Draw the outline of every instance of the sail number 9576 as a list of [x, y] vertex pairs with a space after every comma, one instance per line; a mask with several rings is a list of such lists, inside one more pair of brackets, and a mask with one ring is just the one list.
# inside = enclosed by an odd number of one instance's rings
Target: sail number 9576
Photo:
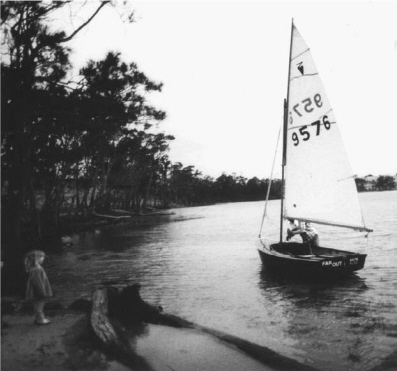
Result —
[[328, 120], [328, 115], [327, 117], [326, 115], [322, 117], [322, 120], [318, 120], [314, 122], [309, 125], [305, 125], [301, 127], [300, 127], [298, 132], [293, 132], [292, 135], [292, 139], [294, 146], [298, 146], [300, 142], [300, 139], [304, 141], [308, 141], [311, 137], [310, 133], [307, 129], [311, 126], [315, 126], [316, 128], [316, 136], [320, 135], [321, 129], [322, 124], [326, 130], [330, 130], [331, 124]]

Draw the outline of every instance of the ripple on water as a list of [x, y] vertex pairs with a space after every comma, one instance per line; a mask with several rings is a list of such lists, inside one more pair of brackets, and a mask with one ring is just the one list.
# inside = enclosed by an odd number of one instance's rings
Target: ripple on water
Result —
[[[397, 219], [397, 192], [382, 192], [382, 194], [368, 193], [360, 195], [367, 225], [375, 229], [367, 244], [365, 237], [351, 238], [351, 231], [333, 232], [328, 228], [318, 227], [323, 242], [368, 254], [366, 267], [348, 279], [325, 283], [305, 281], [298, 282], [267, 274], [262, 268], [255, 244], [263, 211], [263, 202], [254, 202], [216, 205], [207, 207], [176, 209], [168, 221], [149, 225], [122, 225], [104, 229], [100, 232], [74, 237], [74, 246], [51, 256], [47, 266], [51, 282], [64, 303], [71, 302], [82, 296], [90, 296], [93, 288], [102, 283], [123, 285], [134, 282], [141, 282], [141, 297], [155, 305], [162, 305], [165, 311], [265, 346], [326, 371], [340, 370], [368, 370], [396, 348], [397, 264], [397, 237], [394, 232]], [[271, 201], [268, 210], [270, 216], [275, 215], [274, 226], [278, 225], [279, 201]]]

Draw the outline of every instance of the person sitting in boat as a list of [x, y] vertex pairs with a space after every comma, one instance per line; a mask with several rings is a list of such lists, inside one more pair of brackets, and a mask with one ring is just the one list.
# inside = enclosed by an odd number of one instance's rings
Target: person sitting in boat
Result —
[[318, 233], [314, 227], [308, 222], [306, 222], [305, 225], [304, 231], [307, 237], [307, 242], [309, 242], [311, 246], [319, 246], [319, 237]]
[[287, 219], [290, 223], [288, 228], [287, 231], [287, 241], [288, 241], [295, 235], [299, 234], [301, 237], [304, 243], [310, 243], [311, 246], [319, 246], [319, 237], [317, 232], [313, 226], [308, 222], [307, 221], [304, 226], [303, 228], [300, 221], [299, 223], [299, 227], [296, 223], [295, 220], [291, 219]]
[[290, 218], [287, 218], [289, 224], [287, 228], [287, 241], [289, 241], [295, 234], [299, 234], [301, 232], [297, 232], [301, 230], [300, 226], [297, 225], [295, 220]]

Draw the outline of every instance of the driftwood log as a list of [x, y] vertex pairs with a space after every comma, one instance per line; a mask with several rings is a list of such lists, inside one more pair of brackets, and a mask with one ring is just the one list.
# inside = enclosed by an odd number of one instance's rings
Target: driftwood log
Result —
[[94, 212], [90, 213], [94, 216], [99, 217], [104, 219], [119, 220], [125, 219], [129, 219], [132, 217], [130, 216], [115, 216], [111, 215], [99, 214]]
[[145, 213], [141, 212], [136, 212], [128, 211], [120, 209], [113, 209], [112, 212], [127, 215], [145, 216], [158, 215], [174, 215], [174, 212], [169, 212], [160, 210], [156, 211], [146, 212]]
[[122, 215], [117, 216], [113, 215], [101, 214], [94, 212], [91, 213], [91, 215], [100, 218], [108, 220], [112, 220], [116, 222], [119, 221], [131, 219], [134, 216], [143, 216], [164, 215], [171, 215], [175, 214], [172, 212], [168, 212], [158, 211], [146, 213], [134, 212], [130, 212], [118, 209], [115, 209], [111, 211]]

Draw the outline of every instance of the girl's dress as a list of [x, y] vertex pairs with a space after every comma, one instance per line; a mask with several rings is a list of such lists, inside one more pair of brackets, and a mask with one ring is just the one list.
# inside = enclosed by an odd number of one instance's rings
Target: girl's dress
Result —
[[43, 268], [39, 264], [30, 270], [27, 285], [26, 296], [26, 300], [30, 301], [45, 300], [43, 299], [53, 296], [50, 284], [46, 274]]

